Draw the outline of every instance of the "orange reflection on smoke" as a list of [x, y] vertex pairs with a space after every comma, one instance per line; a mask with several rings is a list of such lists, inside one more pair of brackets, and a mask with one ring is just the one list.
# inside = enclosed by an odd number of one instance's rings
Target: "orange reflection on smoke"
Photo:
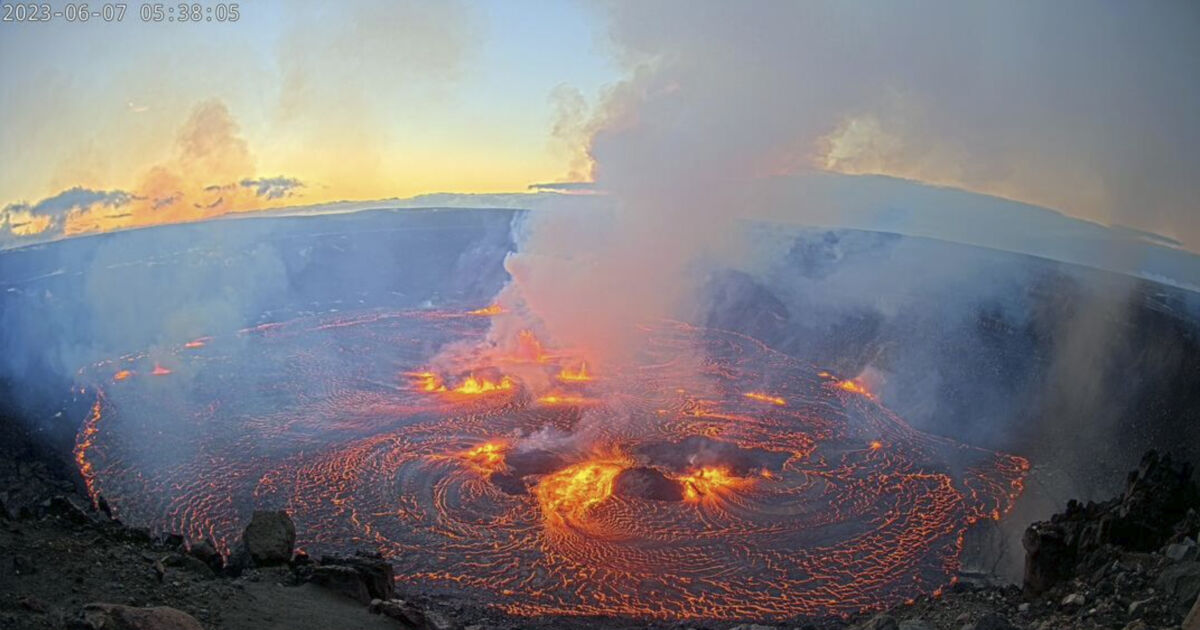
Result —
[[153, 375], [158, 376], [169, 375], [173, 371], [161, 365], [156, 363], [151, 373]]
[[416, 372], [408, 373], [407, 375], [414, 378], [417, 388], [426, 392], [432, 392], [445, 391], [446, 389], [440, 378], [435, 373], [427, 372]]
[[613, 459], [601, 459], [578, 463], [546, 476], [541, 479], [533, 489], [548, 523], [559, 523], [568, 518], [577, 520], [583, 517], [588, 510], [604, 501], [612, 495], [614, 480], [628, 465], [626, 461]]
[[588, 371], [587, 362], [581, 362], [577, 369], [573, 369], [566, 367], [561, 369], [557, 376], [560, 381], [569, 382], [587, 382], [593, 380], [593, 378]]
[[762, 402], [765, 402], [779, 406], [782, 406], [786, 405], [786, 400], [780, 397], [772, 396], [766, 393], [754, 392], [746, 392], [743, 397]]
[[546, 361], [546, 356], [542, 345], [532, 331], [528, 330], [522, 330], [518, 336], [515, 357], [517, 360], [541, 363]]

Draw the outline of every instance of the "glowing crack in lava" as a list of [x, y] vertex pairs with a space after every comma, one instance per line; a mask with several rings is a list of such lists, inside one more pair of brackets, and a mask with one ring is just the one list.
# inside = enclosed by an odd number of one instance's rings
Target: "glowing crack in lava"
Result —
[[[522, 336], [512, 356], [444, 375], [430, 368], [438, 349], [451, 342], [482, 342], [490, 319], [461, 312], [380, 312], [303, 318], [181, 344], [171, 356], [133, 355], [99, 364], [82, 373], [96, 399], [77, 440], [76, 460], [86, 481], [127, 522], [214, 539], [226, 551], [255, 507], [284, 508], [293, 513], [302, 546], [314, 554], [375, 547], [397, 562], [399, 580], [425, 592], [472, 599], [522, 616], [550, 613], [624, 615], [667, 618], [784, 618], [848, 613], [893, 604], [944, 587], [958, 567], [964, 533], [971, 523], [1004, 515], [1020, 492], [1026, 461], [918, 432], [858, 388], [739, 334], [667, 322], [645, 327], [644, 349], [635, 364], [594, 375], [576, 358], [547, 353], [531, 332]], [[168, 360], [175, 374], [155, 378], [154, 360]]]

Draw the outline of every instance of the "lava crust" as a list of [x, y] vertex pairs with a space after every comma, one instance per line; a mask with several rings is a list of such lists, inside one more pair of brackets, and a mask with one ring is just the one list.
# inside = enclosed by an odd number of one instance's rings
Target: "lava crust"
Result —
[[517, 615], [591, 614], [670, 618], [782, 618], [843, 614], [885, 607], [944, 587], [957, 569], [964, 532], [974, 521], [1004, 515], [1021, 489], [1026, 461], [918, 432], [884, 407], [858, 383], [837, 378], [738, 334], [669, 322], [648, 327], [637, 363], [607, 373], [536, 348], [513, 360], [546, 372], [552, 391], [541, 391], [504, 365], [483, 366], [469, 374], [438, 374], [428, 367], [440, 348], [451, 341], [483, 341], [490, 313], [382, 312], [297, 319], [97, 364], [86, 373], [96, 402], [78, 437], [76, 459], [94, 497], [102, 495], [125, 522], [214, 539], [225, 550], [255, 506], [289, 509], [310, 554], [373, 546], [395, 561], [399, 578], [432, 592], [475, 598]]

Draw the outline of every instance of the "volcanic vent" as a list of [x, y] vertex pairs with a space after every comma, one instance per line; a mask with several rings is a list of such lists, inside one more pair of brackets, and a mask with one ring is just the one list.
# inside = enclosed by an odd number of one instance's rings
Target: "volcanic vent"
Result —
[[77, 459], [89, 487], [127, 521], [214, 539], [225, 549], [255, 505], [290, 509], [308, 551], [337, 551], [370, 544], [397, 562], [400, 579], [424, 589], [475, 598], [514, 614], [604, 614], [683, 618], [776, 618], [847, 613], [880, 607], [943, 588], [957, 569], [964, 531], [979, 519], [1001, 518], [1021, 489], [1026, 461], [920, 433], [878, 403], [862, 385], [811, 367], [739, 334], [666, 321], [643, 329], [642, 351], [631, 365], [601, 371], [569, 353], [542, 349], [528, 333], [517, 352], [454, 374], [430, 367], [439, 349], [449, 342], [483, 339], [493, 308], [466, 312], [405, 311], [305, 318], [180, 345], [167, 357], [131, 356], [93, 366], [95, 406], [78, 439]]

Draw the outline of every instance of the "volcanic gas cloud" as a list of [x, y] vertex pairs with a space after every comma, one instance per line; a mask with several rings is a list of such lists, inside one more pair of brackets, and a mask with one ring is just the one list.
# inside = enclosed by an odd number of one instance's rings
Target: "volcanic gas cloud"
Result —
[[[689, 618], [775, 618], [846, 613], [883, 606], [944, 588], [958, 567], [964, 532], [973, 522], [1003, 516], [1020, 490], [1026, 461], [919, 433], [878, 403], [862, 385], [807, 365], [736, 333], [663, 320], [636, 329], [639, 350], [624, 363], [595, 363], [571, 349], [543, 345], [533, 331], [514, 334], [508, 344], [495, 344], [492, 320], [509, 315], [495, 306], [454, 312], [404, 311], [304, 318], [180, 345], [167, 356], [134, 355], [95, 365], [85, 374], [96, 396], [93, 410], [80, 433], [76, 457], [94, 495], [103, 495], [123, 520], [212, 539], [227, 550], [255, 505], [290, 509], [307, 550], [318, 553], [373, 545], [397, 562], [399, 579], [421, 589], [477, 599], [518, 615], [560, 613]], [[172, 435], [160, 434], [163, 417], [184, 418]]]

